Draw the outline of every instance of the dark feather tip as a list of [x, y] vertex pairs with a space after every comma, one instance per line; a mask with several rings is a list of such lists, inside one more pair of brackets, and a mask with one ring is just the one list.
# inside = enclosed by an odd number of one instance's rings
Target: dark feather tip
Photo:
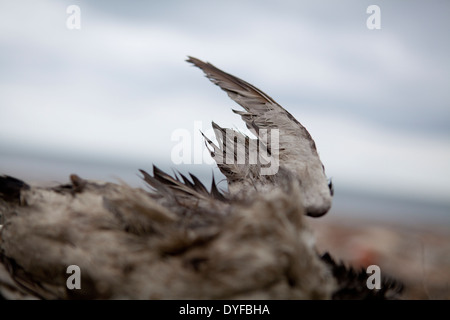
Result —
[[27, 184], [21, 180], [14, 178], [10, 176], [4, 175], [5, 176], [0, 176], [0, 198], [8, 202], [16, 201], [20, 201], [20, 196], [21, 190], [26, 190], [30, 188], [28, 184]]

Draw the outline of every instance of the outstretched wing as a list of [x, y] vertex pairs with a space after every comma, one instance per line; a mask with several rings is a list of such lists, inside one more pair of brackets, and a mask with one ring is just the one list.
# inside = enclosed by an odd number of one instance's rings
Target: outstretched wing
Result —
[[[267, 147], [270, 153], [278, 158], [279, 165], [290, 171], [301, 180], [304, 201], [308, 214], [314, 216], [319, 216], [327, 212], [331, 205], [331, 194], [325, 174], [323, 165], [318, 155], [315, 143], [308, 131], [287, 111], [268, 95], [252, 85], [238, 78], [219, 69], [213, 65], [190, 56], [187, 61], [202, 69], [209, 79], [227, 93], [229, 97], [245, 109], [245, 111], [232, 110], [241, 116], [247, 126]], [[241, 192], [236, 185], [236, 174], [228, 175], [223, 171], [230, 183], [235, 184], [234, 192]], [[244, 177], [240, 177], [243, 185], [247, 185]], [[278, 133], [278, 137], [271, 135], [274, 130]]]
[[[219, 69], [213, 65], [192, 57], [189, 57], [188, 61], [203, 70], [209, 79], [227, 93], [229, 97], [243, 107], [245, 111], [232, 110], [234, 113], [239, 114], [246, 123], [247, 127], [254, 132], [258, 133], [259, 129], [276, 129], [280, 130], [280, 156], [287, 165], [292, 159], [292, 167], [287, 167], [294, 170], [299, 160], [294, 156], [299, 155], [305, 157], [309, 155], [317, 155], [315, 143], [308, 131], [287, 111], [269, 96], [254, 86], [242, 80]], [[288, 148], [283, 148], [283, 146], [291, 146]]]

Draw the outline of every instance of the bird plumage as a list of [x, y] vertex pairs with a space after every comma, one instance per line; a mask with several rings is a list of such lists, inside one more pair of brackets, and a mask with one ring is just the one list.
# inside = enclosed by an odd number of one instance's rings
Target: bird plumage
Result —
[[[301, 193], [306, 213], [311, 216], [321, 216], [331, 208], [332, 198], [322, 163], [317, 152], [316, 145], [306, 128], [299, 123], [293, 116], [268, 95], [252, 85], [238, 78], [219, 69], [213, 65], [190, 56], [187, 61], [200, 68], [211, 81], [227, 93], [229, 97], [246, 110], [244, 111], [232, 110], [240, 116], [252, 133], [266, 144], [269, 151], [278, 153], [276, 159], [278, 165], [285, 168], [301, 182]], [[215, 158], [223, 174], [227, 177], [230, 193], [241, 194], [252, 189], [250, 185], [273, 185], [273, 179], [269, 178], [266, 184], [267, 176], [259, 175], [260, 170], [253, 165], [236, 165], [236, 163], [224, 163], [223, 158]], [[276, 130], [280, 142], [275, 147], [267, 136], [271, 130]], [[224, 129], [213, 123], [213, 128], [223, 136]], [[215, 153], [219, 153], [224, 149], [219, 143], [219, 146], [213, 146]], [[225, 146], [225, 153], [231, 152], [228, 142]], [[241, 140], [248, 138], [236, 132]], [[265, 190], [261, 186], [258, 191]], [[264, 152], [258, 155], [264, 156]]]
[[[214, 197], [200, 189], [198, 193], [185, 198], [186, 190], [193, 188], [189, 183], [183, 183], [185, 190], [175, 188], [172, 180], [165, 176], [163, 183], [166, 188], [159, 188], [156, 194], [122, 185], [108, 183], [100, 184], [84, 180], [82, 190], [75, 185], [53, 188], [32, 187], [21, 190], [21, 205], [14, 204], [2, 211], [6, 222], [1, 233], [1, 262], [8, 272], [6, 279], [0, 279], [0, 289], [13, 283], [20, 292], [37, 298], [54, 299], [85, 298], [110, 299], [126, 298], [137, 299], [168, 299], [291, 298], [329, 298], [334, 282], [330, 272], [321, 262], [311, 242], [304, 239], [311, 236], [303, 221], [304, 210], [298, 197], [298, 183], [292, 180], [291, 193], [278, 189], [267, 195], [256, 196], [250, 201], [220, 201], [213, 207], [203, 206], [201, 202]], [[67, 269], [72, 264], [81, 268], [81, 290], [70, 290], [66, 287]], [[176, 209], [164, 201], [171, 198], [176, 202]], [[155, 171], [152, 178], [160, 177], [163, 173]]]
[[[151, 191], [131, 187], [125, 184], [101, 183], [83, 179], [76, 175], [71, 175], [69, 184], [47, 187], [31, 186], [21, 180], [7, 176], [0, 177], [0, 295], [12, 299], [228, 299], [330, 299], [345, 286], [345, 275], [332, 273], [338, 267], [333, 261], [319, 256], [314, 245], [314, 238], [306, 222], [305, 215], [318, 216], [327, 212], [331, 204], [331, 194], [314, 142], [305, 128], [271, 98], [251, 85], [191, 56], [188, 61], [201, 68], [211, 80], [223, 89], [247, 111], [236, 111], [254, 132], [258, 140], [264, 140], [272, 153], [276, 152], [270, 140], [265, 139], [261, 129], [280, 129], [279, 169], [272, 175], [261, 175], [261, 160], [255, 164], [220, 163], [219, 156], [226, 157], [227, 152], [235, 153], [228, 143], [216, 145], [206, 137], [213, 155], [229, 184], [229, 192], [220, 191], [214, 181], [209, 191], [194, 175], [186, 176], [179, 173], [172, 177], [154, 166], [152, 174], [140, 170]], [[68, 278], [67, 267], [77, 265], [81, 271], [81, 289], [71, 289], [65, 284]], [[213, 123], [214, 129], [220, 132], [224, 129]], [[249, 138], [241, 135], [242, 139], [250, 146]]]

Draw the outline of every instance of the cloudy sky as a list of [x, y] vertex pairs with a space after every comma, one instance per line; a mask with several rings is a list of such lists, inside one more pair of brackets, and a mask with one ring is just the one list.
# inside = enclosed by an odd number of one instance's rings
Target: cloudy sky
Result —
[[[198, 122], [206, 132], [212, 120], [223, 126], [243, 128], [242, 121], [229, 110], [239, 107], [184, 60], [189, 55], [206, 60], [262, 89], [287, 109], [308, 129], [315, 140], [328, 176], [332, 177], [337, 189], [400, 197], [437, 203], [450, 207], [450, 37], [449, 1], [443, 1], [258, 1], [132, 1], [53, 1], [18, 0], [1, 2], [0, 8], [0, 173], [38, 180], [54, 179], [62, 181], [72, 172], [83, 174], [86, 163], [97, 165], [95, 178], [112, 180], [119, 178], [131, 183], [138, 181], [137, 168], [151, 169], [151, 164], [193, 171], [218, 172], [212, 164], [177, 166], [171, 162], [171, 151], [178, 142], [170, 140], [176, 129], [185, 129], [192, 133], [192, 144], [202, 143], [198, 131]], [[71, 30], [66, 26], [68, 5], [78, 5], [81, 10], [81, 30]], [[367, 29], [367, 6], [377, 4], [381, 10], [381, 30]], [[119, 171], [119, 166], [133, 169], [131, 179]]]

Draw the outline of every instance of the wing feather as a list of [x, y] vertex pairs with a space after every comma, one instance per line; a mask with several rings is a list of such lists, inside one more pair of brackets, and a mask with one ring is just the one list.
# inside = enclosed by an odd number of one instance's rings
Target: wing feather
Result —
[[[267, 152], [276, 158], [276, 165], [283, 167], [297, 177], [301, 182], [305, 206], [309, 215], [316, 216], [322, 215], [328, 211], [331, 205], [331, 195], [323, 165], [319, 157], [315, 143], [307, 129], [286, 110], [267, 94], [245, 81], [223, 71], [211, 64], [189, 56], [187, 61], [200, 68], [211, 81], [227, 93], [229, 97], [241, 106], [245, 111], [232, 110], [240, 116], [247, 126], [258, 139], [258, 145], [261, 141], [267, 148]], [[249, 184], [249, 179], [257, 179], [263, 184], [274, 180], [253, 174], [256, 168], [248, 165], [243, 167], [232, 163], [224, 163], [223, 159], [228, 155], [235, 156], [236, 152], [235, 147], [227, 145], [228, 140], [224, 136], [226, 130], [213, 123], [213, 128], [222, 135], [222, 141], [218, 142], [225, 147], [216, 146], [207, 141], [214, 151], [216, 161], [229, 182], [231, 193], [241, 193]], [[275, 175], [279, 171], [278, 170], [269, 170], [269, 175]], [[278, 130], [277, 135], [273, 135], [274, 130]], [[258, 157], [261, 153], [261, 149], [258, 149]], [[239, 133], [234, 135], [239, 139]]]

